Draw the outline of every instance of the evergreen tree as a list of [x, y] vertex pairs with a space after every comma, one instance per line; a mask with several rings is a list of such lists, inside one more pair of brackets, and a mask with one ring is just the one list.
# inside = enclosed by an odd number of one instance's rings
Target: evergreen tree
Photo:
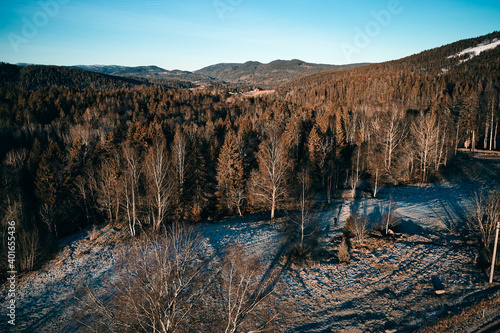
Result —
[[218, 190], [217, 195], [218, 199], [219, 209], [228, 209], [231, 213], [236, 209], [241, 216], [241, 204], [243, 193], [243, 162], [239, 152], [239, 145], [234, 131], [231, 130], [227, 132], [218, 160], [217, 167], [217, 182]]

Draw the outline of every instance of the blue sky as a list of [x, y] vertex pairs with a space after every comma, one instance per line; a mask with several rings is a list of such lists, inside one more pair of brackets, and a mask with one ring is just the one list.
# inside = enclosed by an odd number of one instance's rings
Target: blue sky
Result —
[[500, 4], [498, 0], [487, 1], [371, 0], [289, 1], [239, 0], [124, 0], [120, 1], [92, 0], [47, 0], [37, 1], [3, 1], [0, 5], [0, 61], [12, 63], [28, 63], [66, 65], [114, 64], [130, 66], [155, 65], [168, 69], [194, 70], [220, 62], [244, 62], [250, 60], [268, 62], [278, 59], [299, 59], [310, 62], [334, 64], [361, 62], [378, 62], [400, 58], [462, 39], [480, 36], [500, 29]]

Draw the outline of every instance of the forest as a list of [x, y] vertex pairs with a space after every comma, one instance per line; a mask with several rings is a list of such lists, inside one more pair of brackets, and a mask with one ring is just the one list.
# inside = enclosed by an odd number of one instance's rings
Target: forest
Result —
[[[120, 78], [61, 67], [0, 65], [0, 140], [2, 233], [7, 229], [8, 221], [15, 220], [18, 224], [19, 253], [18, 272], [28, 271], [37, 267], [57, 250], [57, 240], [94, 224], [120, 224], [134, 237], [144, 232], [157, 231], [177, 221], [192, 223], [228, 216], [265, 212], [273, 219], [284, 211], [300, 209], [301, 185], [298, 175], [307, 174], [307, 184], [315, 195], [329, 202], [343, 190], [349, 190], [352, 196], [375, 196], [382, 186], [432, 182], [460, 148], [498, 150], [498, 129], [500, 114], [500, 49], [495, 49], [462, 63], [448, 56], [478, 43], [474, 38], [396, 61], [305, 77], [279, 87], [275, 94], [257, 97], [230, 94], [225, 86], [194, 88], [186, 83], [172, 83]], [[500, 34], [495, 32], [485, 38], [498, 38]], [[3, 280], [8, 269], [0, 269]], [[1, 248], [6, 251], [5, 238]]]

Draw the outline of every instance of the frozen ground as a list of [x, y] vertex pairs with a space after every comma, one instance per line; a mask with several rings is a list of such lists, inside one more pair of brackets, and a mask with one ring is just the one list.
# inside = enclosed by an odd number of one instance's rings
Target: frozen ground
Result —
[[[383, 189], [378, 199], [366, 199], [338, 201], [324, 207], [316, 216], [321, 227], [320, 246], [322, 255], [315, 264], [305, 267], [291, 266], [284, 270], [283, 280], [285, 287], [279, 298], [294, 305], [281, 323], [285, 332], [326, 332], [335, 331], [358, 332], [383, 332], [410, 331], [455, 308], [468, 303], [487, 288], [486, 274], [475, 265], [476, 250], [451, 231], [463, 223], [472, 193], [481, 186], [492, 188], [500, 185], [500, 158], [497, 154], [486, 154], [464, 155], [447, 169], [443, 180], [434, 185], [400, 187]], [[19, 277], [17, 291], [16, 332], [74, 332], [79, 330], [77, 324], [71, 321], [71, 314], [75, 307], [74, 290], [84, 281], [91, 281], [92, 285], [99, 286], [102, 278], [113, 274], [113, 264], [118, 253], [127, 247], [120, 235], [123, 231], [106, 226], [92, 242], [87, 231], [63, 240], [61, 252], [39, 270]], [[217, 250], [232, 242], [240, 242], [251, 252], [260, 254], [264, 263], [281, 266], [280, 254], [284, 247], [281, 222], [272, 223], [256, 215], [248, 217], [201, 224], [199, 230], [208, 250]], [[387, 209], [390, 198], [402, 222], [401, 235], [391, 240], [377, 239], [353, 249], [351, 263], [346, 265], [339, 264], [336, 257], [342, 226], [351, 209], [363, 212], [375, 219]], [[437, 275], [445, 286], [445, 295], [435, 295], [431, 281]], [[6, 324], [6, 317], [2, 315], [0, 331], [5, 332], [12, 328]], [[0, 302], [1, 309], [7, 308], [3, 297]], [[4, 297], [7, 288], [2, 285], [0, 292]], [[339, 225], [334, 225], [334, 218], [339, 218]]]

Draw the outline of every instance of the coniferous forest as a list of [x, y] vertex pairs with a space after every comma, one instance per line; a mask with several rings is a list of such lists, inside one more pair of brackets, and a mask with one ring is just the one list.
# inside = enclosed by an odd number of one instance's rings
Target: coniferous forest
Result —
[[379, 189], [383, 186], [432, 182], [454, 157], [458, 148], [499, 150], [498, 128], [500, 116], [500, 49], [496, 48], [466, 61], [448, 56], [484, 41], [500, 37], [498, 32], [480, 38], [462, 41], [396, 61], [370, 65], [343, 71], [327, 72], [301, 78], [276, 88], [273, 94], [250, 96], [232, 93], [234, 87], [217, 86], [195, 87], [187, 82], [150, 81], [146, 79], [115, 77], [63, 67], [0, 65], [0, 140], [1, 180], [0, 207], [3, 230], [8, 220], [18, 220], [20, 245], [19, 272], [32, 270], [57, 251], [57, 240], [94, 224], [119, 224], [132, 236], [160, 229], [177, 221], [191, 223], [224, 217], [262, 212], [273, 218], [285, 210], [296, 210], [301, 197], [296, 175], [307, 172], [314, 193], [330, 202], [342, 190], [350, 190], [353, 197], [367, 195], [376, 197]]

